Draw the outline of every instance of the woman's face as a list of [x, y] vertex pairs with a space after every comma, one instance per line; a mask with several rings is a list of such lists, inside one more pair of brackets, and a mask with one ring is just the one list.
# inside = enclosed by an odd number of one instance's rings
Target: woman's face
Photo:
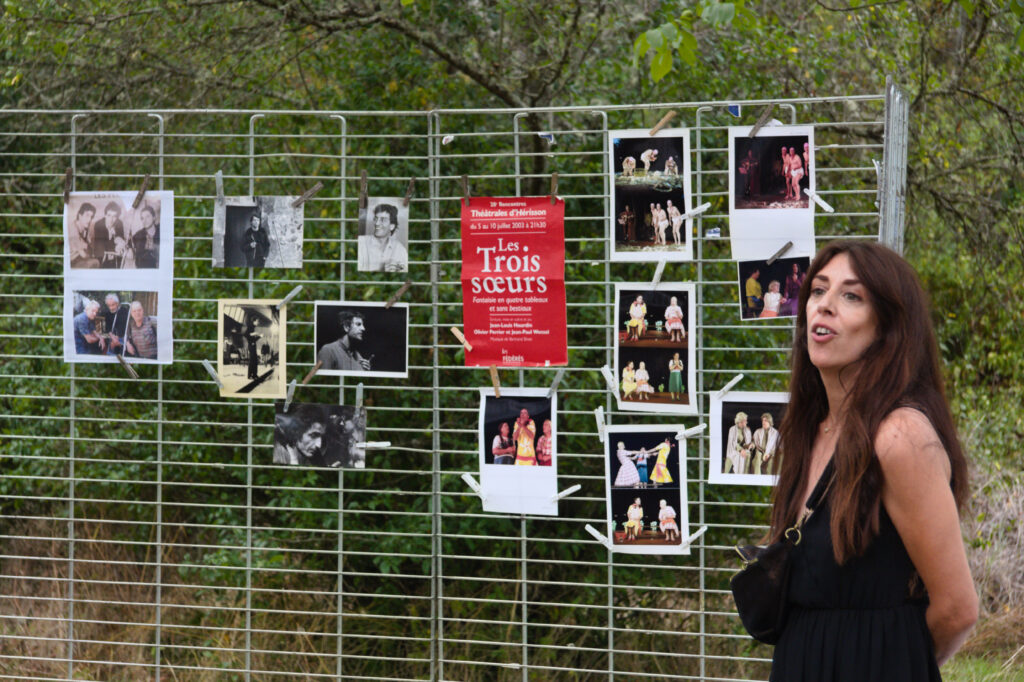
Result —
[[680, 356], [678, 352], [677, 352], [673, 354], [673, 360], [677, 360], [676, 361], [680, 360]]
[[297, 450], [306, 458], [313, 458], [321, 448], [322, 440], [324, 433], [324, 426], [318, 422], [314, 422], [303, 434], [296, 445]]
[[545, 421], [543, 425], [543, 429], [544, 435], [550, 437], [552, 433], [552, 426], [550, 421]]
[[677, 297], [674, 296], [670, 298], [670, 305], [674, 306], [677, 305]]
[[639, 368], [641, 369], [645, 369], [645, 362], [643, 361], [642, 360], [639, 364]]
[[853, 270], [848, 256], [843, 252], [834, 257], [814, 277], [806, 306], [808, 346], [810, 360], [820, 371], [839, 370], [859, 361], [868, 347], [874, 342], [878, 335], [877, 317], [868, 292]]
[[502, 422], [499, 429], [501, 437], [507, 437], [510, 431], [508, 423]]

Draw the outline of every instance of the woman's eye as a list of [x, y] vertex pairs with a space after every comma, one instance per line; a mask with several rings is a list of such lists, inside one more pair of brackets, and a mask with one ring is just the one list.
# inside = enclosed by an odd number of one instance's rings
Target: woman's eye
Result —
[[851, 292], [847, 292], [844, 294], [844, 298], [849, 301], [859, 301], [863, 299], [858, 294]]
[[824, 289], [821, 287], [815, 287], [811, 289], [810, 294], [812, 296], [820, 296], [824, 294]]

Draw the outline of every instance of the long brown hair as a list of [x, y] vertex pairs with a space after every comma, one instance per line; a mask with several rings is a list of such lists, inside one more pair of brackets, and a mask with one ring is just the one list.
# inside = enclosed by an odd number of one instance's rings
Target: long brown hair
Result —
[[866, 289], [877, 319], [877, 337], [858, 360], [857, 376], [846, 399], [842, 434], [834, 453], [835, 478], [832, 484], [830, 522], [834, 554], [838, 564], [863, 553], [879, 531], [882, 473], [873, 445], [881, 421], [897, 407], [909, 406], [924, 412], [937, 432], [951, 463], [951, 485], [958, 510], [967, 498], [967, 467], [945, 396], [936, 340], [929, 315], [929, 301], [913, 269], [895, 252], [874, 242], [849, 241], [829, 243], [817, 254], [800, 289], [795, 334], [791, 356], [790, 399], [781, 427], [782, 454], [778, 482], [774, 492], [770, 536], [775, 540], [795, 522], [803, 507], [803, 496], [810, 468], [810, 455], [819, 424], [828, 416], [829, 406], [823, 382], [808, 353], [806, 305], [815, 275], [838, 254], [847, 254], [852, 269]]

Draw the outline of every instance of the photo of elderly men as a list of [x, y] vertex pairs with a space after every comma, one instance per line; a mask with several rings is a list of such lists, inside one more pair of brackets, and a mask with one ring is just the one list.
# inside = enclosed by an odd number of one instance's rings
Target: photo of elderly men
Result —
[[97, 356], [122, 357], [126, 359], [158, 360], [157, 309], [158, 294], [153, 292], [109, 291], [93, 291], [73, 290], [72, 321], [75, 356]]

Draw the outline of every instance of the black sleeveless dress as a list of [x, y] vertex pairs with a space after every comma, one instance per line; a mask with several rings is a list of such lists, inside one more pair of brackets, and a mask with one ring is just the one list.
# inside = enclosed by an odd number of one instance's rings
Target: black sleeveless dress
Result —
[[833, 559], [828, 496], [803, 526], [803, 539], [791, 554], [792, 565], [789, 590], [790, 611], [784, 632], [775, 649], [770, 680], [774, 682], [935, 682], [941, 679], [925, 617], [925, 602], [907, 599], [908, 587], [914, 568], [900, 537], [883, 507], [881, 511], [880, 532], [864, 554], [840, 566]]

